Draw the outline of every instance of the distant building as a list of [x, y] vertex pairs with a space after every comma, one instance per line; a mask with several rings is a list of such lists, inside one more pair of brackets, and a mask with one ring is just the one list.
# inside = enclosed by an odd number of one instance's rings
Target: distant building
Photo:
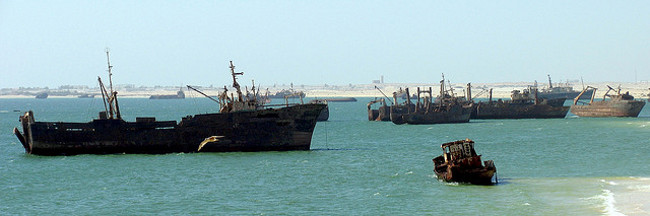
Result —
[[383, 74], [381, 77], [380, 75], [380, 80], [372, 80], [372, 83], [375, 84], [382, 84], [384, 83], [384, 79]]

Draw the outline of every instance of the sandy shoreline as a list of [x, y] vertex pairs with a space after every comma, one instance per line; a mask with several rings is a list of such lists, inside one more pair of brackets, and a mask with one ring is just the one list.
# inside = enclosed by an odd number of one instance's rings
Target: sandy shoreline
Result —
[[[426, 88], [432, 87], [435, 96], [439, 89], [439, 84], [413, 83], [384, 83], [382, 84], [358, 84], [342, 85], [298, 86], [294, 88], [297, 91], [304, 91], [307, 97], [325, 98], [338, 97], [383, 97], [380, 91], [375, 89], [375, 85], [379, 88], [387, 95], [391, 97], [393, 92], [397, 91], [401, 88], [410, 88], [413, 93], [417, 87]], [[472, 95], [476, 98], [484, 98], [488, 97], [487, 89], [493, 88], [493, 98], [509, 98], [512, 90], [522, 90], [533, 84], [526, 82], [518, 82], [514, 83], [472, 83]], [[598, 98], [602, 98], [607, 89], [607, 85], [616, 88], [620, 85], [623, 93], [628, 91], [636, 98], [647, 98], [649, 93], [650, 83], [645, 82], [631, 83], [633, 82], [613, 83], [592, 83], [588, 85], [598, 88], [596, 95]], [[120, 97], [129, 98], [147, 98], [152, 95], [175, 94], [179, 87], [164, 87], [140, 89], [117, 88]], [[13, 94], [5, 90], [0, 98], [33, 98], [36, 91], [30, 93], [33, 95], [21, 94]], [[465, 95], [466, 83], [451, 83], [455, 93]], [[218, 95], [222, 88], [205, 88], [201, 90], [208, 95]], [[96, 97], [100, 96], [98, 88], [86, 89], [77, 93], [90, 94], [96, 94]], [[190, 98], [197, 97], [203, 97], [202, 95], [190, 90], [185, 90], [185, 95]], [[74, 94], [61, 96], [50, 94], [49, 98], [75, 98], [78, 96]], [[279, 87], [267, 88], [271, 94], [281, 90], [290, 88], [287, 86]], [[582, 89], [582, 84], [576, 83], [568, 83], [577, 90]], [[57, 92], [56, 88], [48, 91]], [[542, 89], [546, 87], [540, 85], [539, 88]], [[566, 84], [560, 84], [560, 86], [566, 86]]]

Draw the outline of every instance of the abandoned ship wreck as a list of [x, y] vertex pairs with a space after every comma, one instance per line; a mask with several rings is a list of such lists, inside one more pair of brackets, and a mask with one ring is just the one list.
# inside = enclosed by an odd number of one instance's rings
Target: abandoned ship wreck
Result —
[[261, 101], [243, 96], [237, 80], [237, 75], [243, 75], [243, 71], [236, 74], [234, 65], [230, 62], [231, 73], [236, 94], [228, 94], [227, 90], [220, 94], [218, 99], [210, 98], [220, 104], [220, 112], [183, 117], [179, 124], [174, 121], [156, 121], [154, 117], [136, 117], [136, 122], [128, 122], [122, 119], [118, 104], [117, 95], [112, 86], [110, 58], [107, 51], [107, 56], [110, 85], [110, 90], [106, 89], [100, 78], [98, 78], [104, 101], [105, 110], [100, 112], [99, 118], [86, 123], [66, 122], [41, 122], [35, 121], [34, 113], [30, 110], [20, 117], [22, 132], [18, 128], [14, 128], [14, 132], [28, 154], [45, 155], [104, 154], [123, 153], [157, 154], [179, 152], [273, 151], [300, 150], [309, 150], [317, 118], [326, 105], [322, 104], [287, 104], [277, 108], [270, 108]]

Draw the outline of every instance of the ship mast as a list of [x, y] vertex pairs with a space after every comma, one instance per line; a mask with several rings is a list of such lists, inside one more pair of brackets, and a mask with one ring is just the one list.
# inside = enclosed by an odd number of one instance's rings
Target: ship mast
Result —
[[110, 61], [109, 52], [108, 47], [106, 50], [108, 69], [110, 89], [110, 94], [109, 94], [99, 76], [98, 80], [104, 101], [105, 108], [108, 113], [108, 118], [111, 119], [118, 118], [116, 119], [121, 119], [121, 115], [119, 110], [119, 106], [117, 100], [117, 92], [113, 90], [112, 79], [112, 65], [110, 65]]
[[237, 89], [236, 90], [238, 96], [238, 100], [239, 102], [243, 102], [242, 93], [240, 87], [240, 86], [236, 80], [237, 79], [236, 76], [238, 75], [242, 75], [245, 73], [243, 72], [236, 73], [235, 70], [235, 66], [234, 66], [232, 61], [230, 61], [230, 66], [231, 72], [233, 79], [233, 87]]

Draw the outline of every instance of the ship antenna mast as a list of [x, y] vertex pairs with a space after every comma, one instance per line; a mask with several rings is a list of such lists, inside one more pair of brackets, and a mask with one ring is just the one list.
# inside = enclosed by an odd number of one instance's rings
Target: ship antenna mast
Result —
[[112, 77], [112, 67], [110, 63], [109, 50], [107, 47], [105, 50], [107, 56], [108, 72], [109, 78], [109, 82], [111, 93], [112, 94], [113, 94], [113, 90]]
[[245, 73], [243, 72], [236, 73], [235, 70], [235, 66], [234, 66], [232, 61], [230, 61], [230, 66], [231, 72], [233, 79], [233, 87], [236, 88], [237, 93], [238, 97], [238, 100], [241, 102], [243, 102], [242, 93], [240, 87], [240, 86], [236, 80], [237, 79], [236, 76], [238, 75], [242, 75]]

